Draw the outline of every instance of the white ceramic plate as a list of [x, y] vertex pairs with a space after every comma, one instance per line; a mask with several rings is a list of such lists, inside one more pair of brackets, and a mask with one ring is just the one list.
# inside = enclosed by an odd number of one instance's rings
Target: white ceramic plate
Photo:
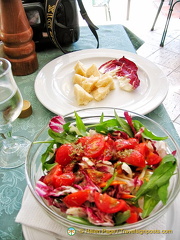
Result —
[[[155, 64], [144, 58], [133, 53], [124, 51], [111, 49], [93, 49], [88, 50], [84, 50], [71, 53], [62, 56], [55, 59], [44, 66], [35, 79], [35, 93], [40, 102], [48, 109], [54, 113], [64, 115], [75, 110], [86, 108], [101, 107], [115, 107], [133, 111], [143, 115], [150, 112], [160, 105], [166, 96], [168, 89], [168, 85], [167, 80], [164, 74]], [[106, 98], [99, 102], [95, 101], [91, 101], [87, 106], [78, 106], [74, 95], [72, 77], [73, 77], [74, 67], [77, 61], [81, 61], [86, 67], [90, 67], [93, 63], [99, 66], [109, 60], [122, 57], [124, 56], [134, 62], [138, 67], [138, 75], [141, 82], [139, 87], [134, 92], [126, 92], [117, 87], [109, 93], [109, 94]]]

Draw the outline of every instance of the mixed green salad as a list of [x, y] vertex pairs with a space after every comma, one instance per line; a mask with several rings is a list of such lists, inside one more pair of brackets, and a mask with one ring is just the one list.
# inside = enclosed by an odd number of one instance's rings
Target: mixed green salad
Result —
[[168, 188], [170, 179], [175, 171], [177, 162], [174, 156], [175, 152], [169, 153], [165, 141], [166, 137], [159, 137], [155, 135], [150, 131], [138, 120], [131, 117], [128, 112], [124, 112], [124, 118], [119, 117], [114, 110], [114, 118], [108, 120], [104, 120], [104, 115], [102, 114], [98, 123], [90, 125], [85, 125], [76, 111], [75, 114], [75, 125], [69, 122], [65, 122], [63, 117], [59, 116], [54, 117], [50, 120], [48, 134], [53, 139], [47, 142], [48, 146], [41, 158], [42, 166], [44, 174], [39, 180], [36, 185], [36, 192], [42, 197], [47, 200], [49, 205], [52, 205], [60, 209], [60, 211], [66, 213], [69, 220], [88, 225], [111, 226], [134, 223], [149, 216], [152, 211], [160, 201], [165, 205], [168, 198]]

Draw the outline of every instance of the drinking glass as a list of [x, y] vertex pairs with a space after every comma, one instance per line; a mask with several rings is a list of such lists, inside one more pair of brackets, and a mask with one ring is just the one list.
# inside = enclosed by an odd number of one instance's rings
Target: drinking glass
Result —
[[7, 60], [3, 58], [0, 58], [0, 133], [1, 137], [0, 146], [0, 168], [14, 168], [22, 165], [25, 161], [27, 151], [30, 145], [30, 141], [24, 137], [16, 136], [12, 136], [11, 131], [12, 131], [12, 127], [11, 123], [18, 117], [21, 112], [23, 105], [23, 100], [20, 92], [14, 79], [11, 68], [11, 63]]

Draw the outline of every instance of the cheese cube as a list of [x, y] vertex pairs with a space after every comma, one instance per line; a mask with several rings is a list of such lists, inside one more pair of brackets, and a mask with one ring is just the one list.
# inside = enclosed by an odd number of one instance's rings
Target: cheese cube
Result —
[[96, 84], [96, 87], [104, 87], [108, 85], [113, 82], [113, 77], [108, 73], [106, 73], [102, 75]]
[[92, 94], [95, 100], [97, 101], [101, 101], [102, 100], [109, 94], [110, 90], [111, 84], [107, 85], [106, 87], [102, 87], [98, 88], [92, 92]]
[[93, 100], [93, 96], [91, 95], [83, 89], [80, 85], [76, 84], [74, 86], [74, 93], [77, 100], [78, 105], [86, 105], [91, 101]]
[[86, 70], [83, 65], [79, 60], [74, 67], [75, 73], [83, 76], [86, 76]]
[[86, 71], [86, 77], [91, 77], [92, 76], [96, 77], [100, 77], [101, 74], [98, 69], [96, 65], [94, 64], [92, 64]]
[[84, 80], [87, 79], [87, 78], [79, 74], [75, 74], [73, 77], [73, 82], [74, 84], [78, 84], [81, 85]]
[[86, 78], [86, 80], [84, 80], [81, 84], [81, 85], [85, 91], [86, 90], [89, 94], [90, 93], [94, 90], [95, 90], [96, 86], [96, 84], [99, 78], [97, 77], [89, 77], [91, 78]]

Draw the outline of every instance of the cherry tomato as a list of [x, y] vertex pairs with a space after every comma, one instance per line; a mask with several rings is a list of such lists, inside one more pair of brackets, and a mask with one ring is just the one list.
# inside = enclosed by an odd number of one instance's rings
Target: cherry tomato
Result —
[[66, 186], [70, 186], [74, 182], [75, 178], [74, 174], [72, 172], [66, 173], [62, 173], [62, 170], [60, 165], [56, 165], [53, 169], [51, 169], [49, 173], [44, 177], [43, 181], [45, 184], [53, 186], [55, 188], [65, 185]]
[[61, 166], [65, 166], [71, 162], [73, 158], [72, 155], [72, 151], [73, 153], [74, 147], [70, 144], [64, 144], [62, 145], [57, 149], [55, 157], [55, 162], [59, 163]]
[[112, 177], [112, 174], [99, 171], [98, 171], [94, 169], [88, 169], [86, 170], [89, 177], [94, 183], [98, 185], [103, 182], [105, 182], [110, 178]]
[[113, 157], [114, 153], [114, 142], [109, 136], [108, 139], [105, 141], [103, 153], [97, 158], [100, 160], [107, 161], [109, 160]]
[[80, 161], [81, 159], [84, 155], [84, 147], [86, 146], [86, 142], [91, 138], [87, 136], [85, 136], [80, 138], [76, 141], [75, 146], [75, 151], [74, 151], [76, 155], [76, 159], [78, 162], [78, 158]]
[[128, 223], [134, 223], [138, 221], [138, 217], [139, 217], [137, 212], [132, 212], [131, 211], [130, 216], [126, 221]]
[[53, 167], [44, 178], [43, 181], [45, 184], [54, 186], [55, 187], [58, 177], [62, 174], [62, 169], [60, 165], [57, 165]]
[[138, 151], [145, 157], [147, 156], [150, 150], [149, 149], [146, 144], [147, 143], [140, 143], [134, 148]]
[[139, 142], [138, 141], [136, 138], [131, 138], [127, 139], [119, 139], [115, 141], [115, 145], [116, 151], [120, 151], [126, 149], [132, 149], [136, 147], [134, 146], [137, 146]]
[[64, 185], [67, 186], [71, 186], [75, 179], [75, 177], [73, 173], [72, 172], [66, 173], [62, 173], [62, 170], [60, 165], [56, 165], [44, 178], [43, 181], [45, 184], [53, 186], [55, 188], [57, 188]]
[[146, 158], [147, 164], [150, 165], [159, 164], [157, 163], [161, 162], [162, 158], [157, 154], [150, 151]]
[[89, 190], [80, 190], [80, 191], [73, 193], [70, 194], [66, 196], [63, 200], [63, 201], [67, 206], [68, 207], [79, 207], [86, 201], [87, 201], [89, 194]]
[[134, 166], [141, 167], [145, 167], [145, 159], [143, 155], [138, 151], [134, 149], [129, 149], [128, 151], [128, 149], [121, 152], [118, 152], [118, 157], [119, 157], [121, 161], [125, 162]]
[[130, 217], [125, 221], [128, 223], [133, 223], [138, 221], [139, 217], [139, 213], [143, 212], [141, 211], [143, 210], [139, 207], [133, 206], [129, 206], [130, 212]]
[[94, 196], [95, 203], [99, 210], [106, 213], [115, 213], [121, 211], [125, 211], [127, 205], [125, 201], [120, 199], [121, 200], [117, 200], [116, 198], [111, 197], [105, 193], [103, 194], [98, 193], [100, 192], [96, 192], [95, 191]]
[[84, 149], [84, 155], [91, 158], [96, 158], [101, 155], [104, 149], [105, 143], [105, 139], [103, 135], [99, 134], [96, 134], [92, 136], [86, 143], [86, 145]]
[[66, 172], [73, 172], [74, 166], [75, 168], [76, 163], [77, 162], [73, 161], [71, 162], [65, 166], [64, 165], [63, 170], [64, 174]]
[[76, 143], [77, 144], [81, 144], [82, 146], [86, 146], [85, 145], [90, 138], [91, 137], [85, 136], [80, 138], [79, 138]]

